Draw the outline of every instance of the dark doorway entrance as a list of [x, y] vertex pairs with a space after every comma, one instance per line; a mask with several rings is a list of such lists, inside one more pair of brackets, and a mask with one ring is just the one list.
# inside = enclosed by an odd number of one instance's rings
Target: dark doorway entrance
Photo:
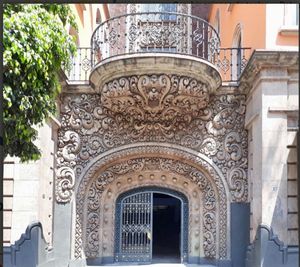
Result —
[[154, 193], [153, 196], [153, 232], [152, 255], [152, 262], [181, 262], [180, 256], [181, 252], [180, 246], [181, 242], [181, 201], [176, 198], [166, 194]]
[[134, 189], [121, 194], [116, 201], [116, 211], [115, 258], [115, 262], [172, 263], [183, 263], [187, 262], [188, 248], [188, 222], [189, 214], [187, 198], [183, 194], [173, 190], [165, 188], [161, 188], [152, 186]]

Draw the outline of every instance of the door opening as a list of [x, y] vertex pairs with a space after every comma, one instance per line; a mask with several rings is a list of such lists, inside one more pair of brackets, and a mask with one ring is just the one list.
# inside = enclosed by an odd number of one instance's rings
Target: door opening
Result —
[[153, 196], [153, 232], [152, 255], [152, 262], [169, 262], [167, 263], [176, 262], [181, 262], [181, 257], [180, 259], [181, 251], [180, 245], [181, 243], [181, 201], [176, 198], [166, 194], [154, 193]]
[[178, 263], [187, 261], [188, 249], [188, 203], [187, 199], [183, 194], [169, 189], [153, 187], [146, 187], [128, 191], [118, 197], [116, 204], [116, 212], [115, 259], [116, 262]]

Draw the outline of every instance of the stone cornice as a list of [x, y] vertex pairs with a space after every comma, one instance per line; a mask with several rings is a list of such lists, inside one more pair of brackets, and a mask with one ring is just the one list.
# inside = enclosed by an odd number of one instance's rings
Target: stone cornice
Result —
[[241, 77], [239, 87], [241, 92], [248, 94], [252, 87], [258, 75], [262, 69], [273, 68], [282, 68], [290, 70], [295, 69], [293, 70], [298, 70], [299, 59], [298, 55], [299, 55], [298, 51], [276, 50], [264, 50], [258, 49], [253, 52], [250, 58], [246, 67]]
[[62, 92], [60, 93], [73, 93], [78, 94], [85, 93], [90, 94], [97, 93], [91, 86], [88, 82], [67, 82], [65, 86], [62, 88]]
[[61, 123], [60, 122], [55, 116], [51, 115], [50, 115], [48, 119], [49, 122], [52, 127], [56, 130], [60, 128], [61, 127]]

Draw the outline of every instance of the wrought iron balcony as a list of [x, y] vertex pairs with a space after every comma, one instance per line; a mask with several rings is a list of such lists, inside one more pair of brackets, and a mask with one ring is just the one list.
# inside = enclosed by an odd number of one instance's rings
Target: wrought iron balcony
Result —
[[96, 66], [107, 59], [117, 56], [133, 54], [156, 53], [165, 53], [187, 55], [202, 59], [212, 64], [219, 70], [223, 81], [237, 81], [247, 62], [248, 55], [245, 53], [251, 48], [220, 48], [220, 42], [219, 35], [211, 25], [201, 18], [189, 15], [169, 12], [149, 12], [147, 13], [136, 13], [123, 15], [112, 18], [100, 24], [95, 30], [91, 39], [91, 48], [78, 48], [78, 53], [73, 59], [73, 68], [68, 74], [68, 79], [72, 81], [82, 81], [89, 80], [89, 75]]

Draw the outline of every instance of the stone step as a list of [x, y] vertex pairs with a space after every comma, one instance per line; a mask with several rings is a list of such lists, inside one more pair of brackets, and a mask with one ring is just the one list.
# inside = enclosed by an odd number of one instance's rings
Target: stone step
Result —
[[138, 267], [136, 266], [145, 267], [217, 267], [214, 265], [210, 265], [204, 264], [206, 265], [192, 264], [172, 263], [162, 263], [144, 264], [140, 264], [140, 263], [128, 265], [127, 264], [123, 264], [123, 265], [118, 263], [118, 264], [100, 265], [95, 266], [90, 265], [86, 265], [86, 267], [103, 267], [107, 266], [120, 267]]

